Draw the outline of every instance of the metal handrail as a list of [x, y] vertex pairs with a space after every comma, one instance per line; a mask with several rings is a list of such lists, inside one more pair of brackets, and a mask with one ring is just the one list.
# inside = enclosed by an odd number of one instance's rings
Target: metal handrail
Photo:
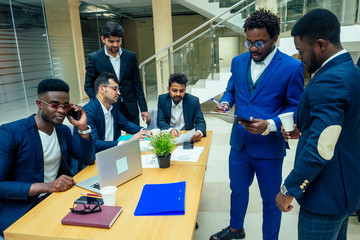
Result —
[[[238, 11], [238, 12], [233, 15], [231, 15], [213, 26], [215, 28], [222, 24], [223, 23], [236, 16], [243, 11], [253, 5], [255, 5], [255, 1], [254, 1]], [[200, 37], [201, 37], [210, 31], [210, 28], [209, 28], [198, 35], [191, 39], [174, 50], [171, 52], [175, 52], [182, 48], [186, 45]], [[156, 61], [157, 62], [161, 61], [162, 60], [167, 57], [169, 56], [167, 54]]]
[[182, 37], [166, 47], [162, 49], [150, 57], [139, 64], [139, 68], [141, 68], [147, 63], [162, 53], [166, 51], [172, 47], [185, 39], [196, 32], [207, 26], [218, 18], [229, 12], [233, 9], [237, 7], [246, 1], [247, 0], [242, 0], [226, 10], [225, 11], [209, 20], [205, 23], [195, 29]]

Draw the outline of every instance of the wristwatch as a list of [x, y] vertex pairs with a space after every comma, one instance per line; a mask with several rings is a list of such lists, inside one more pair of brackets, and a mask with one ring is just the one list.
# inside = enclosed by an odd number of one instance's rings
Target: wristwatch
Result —
[[282, 183], [281, 189], [281, 193], [285, 196], [291, 196], [291, 195], [287, 190], [285, 185], [283, 184]]
[[88, 125], [87, 124], [87, 129], [83, 131], [78, 130], [78, 133], [82, 135], [85, 134], [89, 134], [91, 131], [92, 130], [90, 126]]
[[265, 136], [269, 134], [270, 132], [270, 122], [267, 120], [266, 119], [267, 124], [267, 128], [266, 129], [261, 135]]

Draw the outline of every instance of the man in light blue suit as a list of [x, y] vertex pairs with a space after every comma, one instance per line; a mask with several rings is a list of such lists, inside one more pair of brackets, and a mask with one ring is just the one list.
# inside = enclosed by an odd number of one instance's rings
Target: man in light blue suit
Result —
[[[87, 125], [86, 113], [78, 106], [74, 106], [69, 103], [69, 86], [60, 79], [46, 79], [38, 84], [38, 99], [36, 103], [38, 107], [38, 112], [30, 117], [0, 126], [0, 237], [4, 230], [23, 215], [30, 209], [46, 197], [48, 193], [65, 191], [77, 183], [72, 179], [72, 173], [70, 169], [71, 157], [85, 164], [93, 164], [95, 160], [94, 146], [89, 134], [90, 129]], [[68, 111], [74, 107], [76, 111], [81, 111], [80, 119], [76, 120], [68, 116]], [[66, 116], [74, 127], [73, 137], [69, 128], [62, 124]]]
[[311, 74], [317, 71], [307, 86], [299, 103], [297, 113], [297, 126], [294, 131], [284, 134], [286, 139], [299, 138], [295, 160], [294, 168], [286, 179], [276, 199], [278, 205], [281, 210], [287, 212], [292, 209], [291, 202], [295, 197], [301, 207], [299, 215], [298, 228], [298, 240], [324, 240], [330, 239], [345, 240], [347, 235], [348, 217], [360, 205], [360, 116], [359, 112], [360, 106], [360, 69], [355, 66], [349, 53], [341, 46], [340, 37], [340, 23], [334, 14], [324, 9], [315, 9], [302, 17], [295, 25], [291, 33], [294, 38], [295, 45], [299, 53], [299, 57]]
[[278, 239], [278, 235], [280, 226], [281, 214], [275, 203], [275, 196], [279, 191], [282, 179], [282, 165], [285, 154], [285, 142], [281, 134], [281, 123], [277, 115], [287, 112], [294, 112], [296, 108], [303, 89], [303, 66], [299, 61], [279, 51], [275, 46], [280, 30], [279, 18], [269, 11], [261, 9], [256, 11], [245, 21], [244, 28], [246, 35], [244, 45], [250, 51], [233, 58], [231, 69], [232, 74], [225, 92], [220, 102], [222, 106], [217, 106], [216, 111], [225, 112], [224, 108], [229, 109], [235, 105], [235, 114], [252, 121], [249, 123], [233, 124], [230, 143], [231, 147], [229, 159], [229, 168], [231, 196], [230, 226], [211, 236], [212, 240], [239, 239], [246, 237], [243, 226], [249, 198], [249, 187], [252, 183], [255, 173], [263, 202], [263, 239], [270, 240]]
[[146, 131], [141, 127], [127, 120], [119, 110], [116, 103], [120, 95], [119, 83], [115, 74], [104, 72], [95, 80], [95, 88], [96, 96], [89, 101], [84, 107], [88, 119], [88, 123], [92, 130], [90, 134], [95, 144], [96, 152], [102, 151], [109, 148], [122, 144], [122, 142], [118, 142], [117, 140], [121, 134], [121, 130], [128, 132], [126, 133], [134, 134], [130, 140], [137, 139], [143, 139], [145, 134], [150, 135], [152, 131]]

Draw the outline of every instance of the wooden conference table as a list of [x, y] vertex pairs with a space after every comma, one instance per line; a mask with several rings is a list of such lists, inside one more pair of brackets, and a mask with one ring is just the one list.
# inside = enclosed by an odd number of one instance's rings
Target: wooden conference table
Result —
[[[203, 146], [204, 149], [197, 163], [193, 162], [181, 162], [175, 161], [171, 163], [170, 167], [166, 169], [150, 168], [143, 169], [143, 174], [124, 184], [118, 187], [116, 202], [116, 206], [123, 206], [123, 211], [112, 227], [107, 229], [73, 226], [61, 225], [61, 219], [70, 211], [69, 208], [73, 206], [73, 201], [77, 199], [85, 190], [77, 187], [73, 187], [68, 191], [52, 194], [4, 231], [6, 240], [26, 240], [63, 239], [104, 239], [108, 240], [117, 239], [138, 240], [142, 239], [147, 240], [153, 239], [159, 240], [192, 239], [194, 231], [202, 189], [204, 176], [208, 157], [212, 134], [212, 131], [207, 131], [207, 137], [196, 143], [195, 146]], [[142, 189], [145, 184], [152, 184], [178, 182], [186, 180], [185, 215], [175, 216], [134, 216], [134, 212], [141, 194]], [[87, 167], [73, 178], [78, 182], [97, 174], [96, 164]]]

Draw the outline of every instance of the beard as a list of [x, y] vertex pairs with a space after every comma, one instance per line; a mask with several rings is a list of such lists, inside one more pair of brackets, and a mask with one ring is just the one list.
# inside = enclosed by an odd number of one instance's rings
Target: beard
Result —
[[307, 64], [305, 64], [307, 69], [310, 74], [311, 74], [317, 71], [321, 66], [321, 65], [317, 59], [315, 54], [314, 51], [312, 51], [310, 56], [309, 63]]
[[172, 98], [175, 105], [177, 105], [183, 98], [179, 96], [180, 97], [174, 97]]
[[119, 52], [119, 48], [117, 47], [109, 47], [111, 48], [107, 47], [108, 50], [113, 53], [118, 53]]

